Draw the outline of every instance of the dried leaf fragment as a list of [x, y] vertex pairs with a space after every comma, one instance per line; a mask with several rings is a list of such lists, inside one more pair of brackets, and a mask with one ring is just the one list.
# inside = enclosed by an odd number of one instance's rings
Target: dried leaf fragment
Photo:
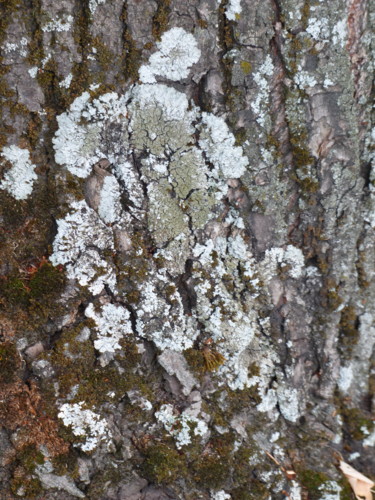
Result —
[[340, 461], [340, 468], [348, 480], [353, 490], [355, 495], [358, 500], [373, 500], [371, 489], [375, 484], [375, 483], [365, 476], [343, 461]]

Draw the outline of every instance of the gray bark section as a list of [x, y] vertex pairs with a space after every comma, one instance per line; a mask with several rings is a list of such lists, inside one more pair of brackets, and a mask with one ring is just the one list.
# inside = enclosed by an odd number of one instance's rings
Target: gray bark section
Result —
[[[1, 145], [28, 149], [38, 177], [29, 199], [15, 201], [9, 193], [1, 189], [0, 320], [2, 324], [1, 367], [1, 494], [3, 498], [70, 499], [80, 497], [96, 499], [218, 498], [284, 498], [287, 492], [294, 498], [351, 498], [347, 485], [334, 465], [339, 455], [369, 477], [374, 469], [374, 344], [375, 339], [374, 215], [371, 129], [373, 5], [365, 0], [318, 2], [241, 0], [241, 10], [233, 21], [226, 17], [231, 2], [129, 1], [13, 1], [2, 3], [1, 46], [2, 105]], [[168, 283], [158, 281], [155, 252], [168, 244], [158, 232], [148, 188], [159, 183], [159, 196], [167, 198], [168, 186], [141, 165], [144, 155], [132, 131], [135, 192], [122, 191], [122, 213], [131, 214], [129, 226], [116, 227], [112, 256], [95, 240], [103, 259], [113, 264], [119, 283], [116, 293], [106, 285], [98, 297], [66, 276], [63, 266], [54, 267], [42, 258], [52, 255], [58, 221], [65, 217], [73, 200], [85, 198], [96, 214], [109, 165], [97, 164], [86, 182], [56, 164], [52, 140], [58, 128], [56, 118], [91, 86], [92, 99], [112, 90], [120, 95], [140, 85], [137, 71], [157, 49], [156, 40], [174, 26], [193, 34], [202, 55], [185, 79], [175, 82], [157, 79], [187, 96], [201, 110], [224, 118], [250, 162], [240, 182], [229, 181], [231, 188], [226, 199], [212, 209], [213, 219], [201, 228], [190, 221], [187, 247], [176, 253], [175, 267], [168, 268]], [[251, 304], [256, 334], [243, 353], [249, 374], [260, 379], [259, 384], [236, 390], [228, 388], [225, 370], [217, 372], [208, 360], [221, 365], [220, 342], [210, 346], [196, 288], [208, 276], [231, 295], [230, 312], [240, 304]], [[243, 218], [245, 243], [255, 259], [260, 285], [256, 295], [243, 285], [236, 274], [241, 263], [222, 259], [227, 273], [218, 282], [213, 263], [202, 272], [194, 269], [193, 246], [222, 236], [228, 241], [237, 234], [220, 223], [232, 208]], [[83, 312], [92, 301], [98, 306], [112, 303], [128, 310], [131, 332], [114, 358], [94, 350], [95, 327]], [[87, 454], [79, 448], [80, 439], [56, 415], [62, 404], [80, 402], [106, 420], [112, 437]], [[185, 416], [193, 433], [195, 418], [208, 424], [209, 433], [178, 450], [173, 435], [154, 414], [166, 403]], [[152, 332], [170, 320], [186, 333], [190, 318], [200, 332], [187, 352], [158, 351]], [[171, 311], [170, 316], [146, 317], [143, 332], [138, 328], [144, 285], [149, 281]], [[295, 277], [287, 258], [270, 271], [266, 263], [267, 250], [299, 248], [304, 256], [304, 273]], [[123, 137], [109, 126], [102, 131], [110, 152]], [[0, 167], [2, 179], [11, 166], [2, 157]], [[132, 193], [139, 201], [139, 212], [130, 211]], [[276, 401], [267, 413], [264, 409], [272, 393]], [[163, 208], [173, 216], [174, 197]], [[297, 476], [291, 481], [282, 470], [294, 470]], [[208, 197], [197, 203], [211, 205]], [[278, 467], [265, 452], [277, 458]], [[92, 239], [100, 238], [100, 226]]]

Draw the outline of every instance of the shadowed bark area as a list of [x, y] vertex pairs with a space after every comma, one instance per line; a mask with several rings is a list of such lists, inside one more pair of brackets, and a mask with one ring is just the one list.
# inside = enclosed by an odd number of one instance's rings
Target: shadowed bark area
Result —
[[371, 112], [373, 97], [372, 69], [374, 6], [371, 1], [249, 0], [135, 0], [0, 0], [0, 468], [0, 498], [131, 500], [182, 499], [245, 500], [249, 499], [340, 500], [355, 498], [337, 463], [342, 460], [374, 480], [375, 331], [374, 234], [374, 130]]

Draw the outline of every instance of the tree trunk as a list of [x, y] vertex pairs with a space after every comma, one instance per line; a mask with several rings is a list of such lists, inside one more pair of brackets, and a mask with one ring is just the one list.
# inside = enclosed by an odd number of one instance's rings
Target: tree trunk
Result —
[[0, 346], [1, 498], [136, 500], [141, 499], [354, 499], [349, 484], [337, 466], [342, 459], [367, 476], [374, 475], [375, 430], [372, 416], [375, 400], [374, 170], [370, 170], [373, 157], [371, 29], [375, 5], [368, 0], [266, 0], [181, 1], [177, 0], [1, 0], [1, 58], [0, 255]]

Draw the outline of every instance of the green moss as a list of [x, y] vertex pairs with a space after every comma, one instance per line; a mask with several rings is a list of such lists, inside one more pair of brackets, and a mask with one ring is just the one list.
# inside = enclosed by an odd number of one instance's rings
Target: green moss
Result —
[[60, 387], [60, 393], [63, 397], [70, 393], [73, 386], [79, 386], [74, 401], [84, 401], [91, 406], [97, 406], [109, 400], [108, 393], [114, 393], [110, 400], [115, 401], [122, 399], [128, 390], [136, 388], [141, 390], [145, 385], [141, 377], [135, 373], [135, 369], [140, 361], [140, 355], [135, 344], [129, 341], [122, 339], [120, 343], [122, 348], [116, 355], [116, 362], [122, 367], [124, 374], [120, 374], [118, 369], [114, 364], [110, 364], [105, 367], [98, 367], [96, 361], [96, 353], [92, 341], [88, 340], [83, 342], [76, 339], [84, 328], [93, 328], [95, 325], [92, 320], [86, 320], [81, 322], [76, 326], [65, 331], [55, 344], [54, 349], [50, 356], [51, 365], [55, 368]]
[[297, 478], [304, 489], [308, 492], [308, 496], [309, 500], [318, 500], [322, 497], [322, 492], [319, 488], [323, 485], [330, 480], [328, 476], [322, 472], [318, 472], [313, 470], [306, 469], [301, 471], [298, 471]]
[[49, 302], [55, 302], [56, 298], [60, 296], [65, 287], [65, 275], [61, 267], [56, 267], [46, 261], [35, 273], [29, 281], [30, 295], [30, 300], [39, 301], [44, 303]]
[[196, 349], [191, 348], [184, 351], [183, 354], [190, 368], [195, 374], [202, 375], [206, 372], [206, 368], [204, 358], [201, 351], [197, 349]]
[[23, 448], [17, 452], [17, 457], [16, 464], [22, 466], [25, 470], [29, 472], [33, 472], [36, 466], [39, 465], [44, 464], [44, 455], [33, 445], [28, 445]]
[[168, 26], [168, 18], [171, 10], [170, 5], [172, 0], [157, 0], [157, 9], [153, 17], [152, 22], [152, 33], [155, 39], [159, 41], [161, 39], [161, 35], [165, 32]]
[[[18, 497], [27, 498], [34, 498], [44, 491], [42, 485], [39, 479], [31, 477], [27, 477], [21, 476], [23, 477], [17, 477], [12, 479], [11, 484], [11, 489], [12, 493]], [[22, 491], [22, 495], [17, 495], [17, 491]]]
[[38, 114], [34, 112], [31, 112], [27, 127], [26, 136], [26, 137], [29, 142], [31, 149], [35, 150], [42, 130], [42, 121]]
[[231, 468], [233, 464], [233, 457], [232, 453], [233, 449], [234, 437], [232, 433], [229, 432], [221, 436], [213, 437], [207, 445], [208, 452], [201, 454], [199, 458], [192, 462], [192, 471], [194, 480], [200, 485], [210, 488], [220, 489], [231, 476]]
[[101, 470], [94, 475], [90, 480], [90, 484], [87, 492], [86, 493], [86, 498], [95, 500], [105, 498], [108, 492], [108, 485], [116, 485], [120, 483], [123, 478], [121, 468], [110, 465], [104, 470]]
[[254, 478], [249, 480], [246, 485], [235, 489], [230, 491], [232, 500], [265, 500], [270, 498], [270, 494], [269, 490], [265, 484], [258, 480]]
[[252, 66], [250, 62], [242, 60], [240, 63], [240, 66], [244, 74], [246, 75], [250, 74], [252, 70]]
[[79, 473], [77, 461], [77, 457], [72, 453], [68, 454], [63, 454], [52, 458], [51, 461], [54, 468], [54, 473], [61, 476], [66, 475], [75, 480], [79, 480]]
[[216, 488], [218, 489], [223, 486], [230, 476], [230, 470], [229, 465], [226, 459], [219, 455], [208, 455], [203, 457], [199, 460], [193, 463], [194, 479], [199, 485], [211, 488]]
[[148, 447], [145, 452], [145, 459], [141, 467], [144, 476], [151, 481], [160, 484], [168, 484], [173, 482], [186, 474], [186, 466], [183, 454], [174, 449], [174, 444], [168, 444], [160, 443]]
[[339, 287], [336, 283], [332, 278], [326, 278], [320, 291], [320, 294], [322, 306], [332, 311], [336, 310], [342, 303], [342, 299], [339, 295], [338, 291]]
[[74, 198], [76, 200], [80, 200], [84, 199], [84, 188], [85, 180], [74, 175], [67, 171], [66, 173], [65, 184], [64, 189], [67, 194], [71, 194]]
[[27, 271], [21, 274], [14, 274], [1, 281], [0, 288], [0, 298], [4, 304], [5, 308], [10, 307], [26, 310], [30, 316], [29, 319], [35, 324], [41, 324], [51, 316], [56, 313], [56, 302], [65, 286], [65, 274], [61, 268], [56, 268], [49, 263], [43, 261], [43, 265], [38, 269], [37, 267], [31, 267], [32, 274]]
[[116, 64], [115, 57], [113, 53], [105, 43], [98, 37], [93, 37], [92, 40], [92, 46], [96, 48], [96, 59], [101, 66], [102, 71], [107, 71], [111, 66]]
[[351, 487], [348, 481], [344, 479], [338, 482], [338, 483], [341, 488], [340, 495], [340, 500], [353, 500], [353, 492]]
[[137, 290], [132, 290], [126, 294], [126, 299], [129, 304], [138, 304], [140, 300], [140, 292]]
[[343, 404], [340, 410], [344, 423], [344, 431], [347, 436], [351, 439], [359, 441], [365, 439], [367, 435], [366, 430], [370, 432], [374, 429], [374, 424], [372, 420], [370, 414], [368, 417], [360, 410], [356, 408], [348, 408]]

